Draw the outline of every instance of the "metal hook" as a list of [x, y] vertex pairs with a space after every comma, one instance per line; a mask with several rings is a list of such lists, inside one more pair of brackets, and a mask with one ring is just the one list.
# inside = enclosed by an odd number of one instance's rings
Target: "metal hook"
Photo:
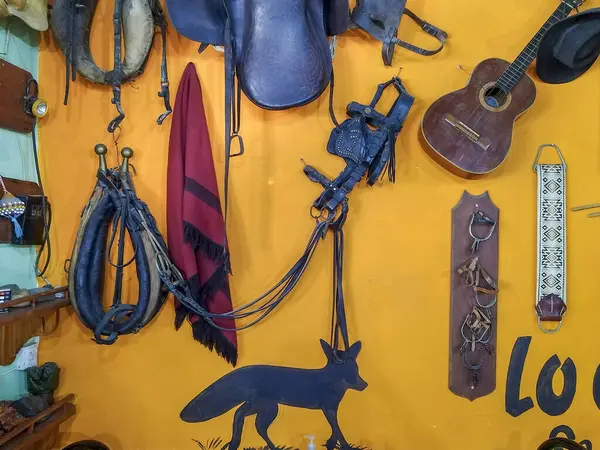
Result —
[[133, 155], [133, 150], [129, 147], [125, 147], [121, 150], [121, 154], [123, 158], [123, 160], [120, 167], [119, 172], [121, 175], [125, 175], [128, 173], [129, 165], [129, 160]]
[[100, 143], [95, 146], [94, 150], [96, 154], [99, 158], [99, 171], [104, 172], [106, 172], [107, 169], [106, 156], [108, 150], [105, 144]]
[[557, 145], [553, 144], [542, 144], [539, 148], [535, 159], [533, 165], [533, 170], [536, 174], [539, 166], [539, 160], [543, 149], [547, 147], [551, 147], [555, 149], [561, 161], [561, 164], [565, 170], [567, 169], [567, 165], [564, 159], [560, 149]]

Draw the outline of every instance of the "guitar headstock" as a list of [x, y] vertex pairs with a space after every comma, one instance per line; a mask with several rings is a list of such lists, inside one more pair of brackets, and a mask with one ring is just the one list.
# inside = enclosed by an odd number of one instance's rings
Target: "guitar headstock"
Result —
[[562, 0], [563, 2], [564, 3], [572, 9], [577, 9], [583, 4], [585, 0]]

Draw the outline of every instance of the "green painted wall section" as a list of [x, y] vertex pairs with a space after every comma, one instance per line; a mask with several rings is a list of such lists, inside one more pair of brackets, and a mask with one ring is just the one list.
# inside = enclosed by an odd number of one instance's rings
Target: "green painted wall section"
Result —
[[[18, 19], [14, 18], [0, 19], [0, 57], [30, 72], [37, 78], [38, 72], [38, 59], [39, 51], [38, 47], [39, 33], [30, 29]], [[36, 180], [34, 160], [31, 135], [0, 129], [0, 175], [32, 181]], [[22, 287], [29, 288], [37, 286], [33, 267], [35, 259], [35, 248], [29, 247], [18, 247], [0, 243], [0, 286], [6, 284], [17, 284]]]

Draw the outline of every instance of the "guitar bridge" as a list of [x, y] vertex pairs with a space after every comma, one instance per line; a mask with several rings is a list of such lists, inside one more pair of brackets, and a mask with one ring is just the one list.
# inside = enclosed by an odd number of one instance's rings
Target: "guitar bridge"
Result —
[[490, 147], [491, 143], [487, 138], [483, 137], [478, 133], [463, 122], [458, 120], [457, 118], [450, 114], [446, 114], [443, 119], [462, 134], [485, 150], [486, 150]]

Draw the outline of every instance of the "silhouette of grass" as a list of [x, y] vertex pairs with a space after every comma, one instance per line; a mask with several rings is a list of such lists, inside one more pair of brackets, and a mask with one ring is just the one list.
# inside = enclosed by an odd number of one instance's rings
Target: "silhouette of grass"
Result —
[[[198, 446], [202, 450], [227, 450], [229, 446], [229, 442], [223, 443], [222, 438], [213, 438], [213, 439], [204, 443], [196, 439], [192, 439]], [[347, 446], [338, 443], [335, 448], [337, 450], [372, 450], [367, 447], [350, 444]], [[295, 447], [291, 446], [277, 446], [275, 450], [300, 450]], [[262, 447], [244, 447], [243, 450], [270, 450], [268, 446]]]
[[341, 445], [343, 444], [338, 443], [335, 448], [335, 449], [340, 450], [372, 450], [367, 447], [359, 446], [353, 445], [355, 444], [350, 444], [347, 446]]
[[[245, 447], [244, 450], [270, 450], [268, 446], [264, 446], [266, 447]], [[280, 447], [278, 446], [277, 445], [276, 450], [297, 450], [299, 449], [289, 446], [291, 447]]]
[[201, 450], [225, 450], [229, 447], [229, 443], [225, 443], [224, 445], [221, 438], [213, 438], [212, 440], [208, 441], [204, 444], [200, 441], [195, 439], [192, 439], [198, 446]]
[[[222, 438], [214, 438], [211, 440], [207, 441], [204, 443], [196, 439], [192, 439], [197, 445], [201, 450], [227, 450], [229, 446], [229, 442], [223, 444]], [[263, 447], [244, 447], [244, 450], [270, 450], [268, 446]], [[296, 448], [291, 446], [282, 446], [284, 447], [277, 446], [275, 450], [300, 450]]]

